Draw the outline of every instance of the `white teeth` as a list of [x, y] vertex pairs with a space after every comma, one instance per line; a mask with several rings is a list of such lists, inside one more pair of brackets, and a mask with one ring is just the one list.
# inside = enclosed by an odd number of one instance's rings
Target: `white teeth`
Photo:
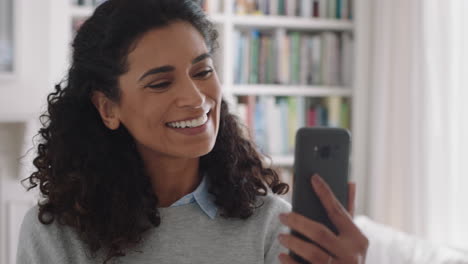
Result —
[[177, 128], [194, 127], [197, 127], [202, 125], [206, 123], [208, 119], [207, 114], [204, 114], [204, 115], [196, 119], [183, 121], [178, 122], [174, 122], [168, 123], [166, 124], [170, 127]]

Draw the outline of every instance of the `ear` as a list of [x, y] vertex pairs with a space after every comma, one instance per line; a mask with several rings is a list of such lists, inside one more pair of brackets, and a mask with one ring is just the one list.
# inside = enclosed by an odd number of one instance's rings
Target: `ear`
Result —
[[105, 126], [112, 130], [116, 130], [120, 125], [120, 123], [117, 104], [110, 99], [101, 92], [99, 91], [95, 91], [92, 93], [91, 100], [98, 111]]

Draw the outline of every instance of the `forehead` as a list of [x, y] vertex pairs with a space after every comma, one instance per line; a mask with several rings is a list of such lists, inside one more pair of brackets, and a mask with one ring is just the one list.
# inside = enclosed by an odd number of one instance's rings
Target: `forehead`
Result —
[[192, 59], [199, 55], [208, 51], [204, 38], [190, 23], [177, 21], [163, 27], [150, 30], [146, 33], [138, 40], [128, 56], [128, 62], [132, 70], [132, 66], [143, 67], [153, 67], [162, 64], [169, 64], [174, 65], [181, 62], [182, 60], [190, 63]]

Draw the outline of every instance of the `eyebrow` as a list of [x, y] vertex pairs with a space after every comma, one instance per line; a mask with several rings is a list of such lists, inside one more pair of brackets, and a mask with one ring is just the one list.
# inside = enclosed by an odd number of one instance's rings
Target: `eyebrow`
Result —
[[[143, 79], [149, 75], [165, 72], [175, 71], [175, 67], [170, 65], [164, 65], [164, 66], [153, 68], [144, 73], [138, 80], [139, 81], [143, 80]], [[203, 53], [192, 60], [192, 64], [195, 64], [205, 59], [210, 58], [211, 58], [211, 54], [209, 53]]]

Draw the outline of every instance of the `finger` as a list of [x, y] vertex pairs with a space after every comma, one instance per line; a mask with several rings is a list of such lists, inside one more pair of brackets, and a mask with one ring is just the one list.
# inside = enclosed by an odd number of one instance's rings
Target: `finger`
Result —
[[356, 183], [352, 182], [348, 183], [348, 211], [352, 218], [354, 218], [355, 212], [355, 207], [356, 189]]
[[329, 259], [329, 255], [322, 250], [316, 246], [292, 235], [284, 234], [280, 234], [278, 238], [281, 244], [303, 258], [305, 260], [315, 263], [325, 263]]
[[330, 188], [321, 178], [317, 173], [312, 177], [312, 183], [313, 187], [319, 198], [322, 204], [325, 208], [328, 216], [340, 232], [339, 233], [356, 231], [356, 227], [353, 222], [351, 217], [338, 200], [333, 193]]
[[282, 264], [300, 264], [298, 263], [297, 262], [293, 260], [293, 258], [286, 254], [282, 253], [279, 256], [279, 258]]
[[338, 245], [340, 245], [340, 242], [337, 236], [324, 225], [315, 221], [308, 219], [308, 218], [297, 213], [292, 212], [287, 214], [280, 214], [280, 220], [283, 224], [296, 231], [323, 247], [327, 251], [334, 255], [338, 255], [337, 253], [340, 249]]

